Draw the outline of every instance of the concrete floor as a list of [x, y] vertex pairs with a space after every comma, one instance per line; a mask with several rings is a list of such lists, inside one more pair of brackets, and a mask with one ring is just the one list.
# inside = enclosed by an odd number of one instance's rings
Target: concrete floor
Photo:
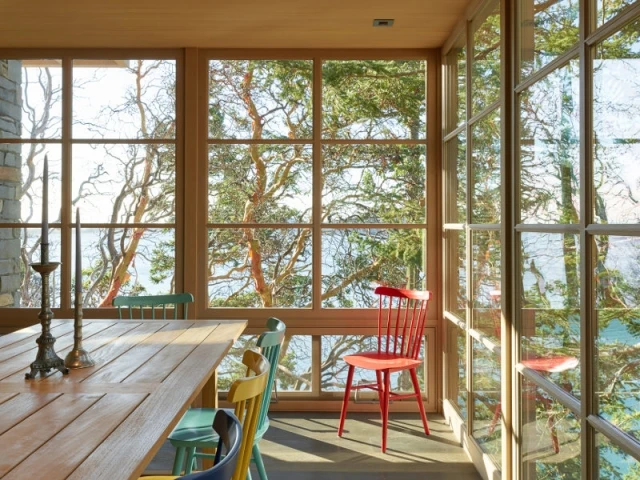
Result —
[[[270, 480], [391, 480], [427, 478], [437, 480], [481, 480], [479, 476], [442, 417], [434, 414], [428, 415], [431, 436], [425, 437], [418, 414], [390, 414], [387, 454], [380, 453], [381, 427], [379, 415], [353, 413], [347, 418], [343, 438], [337, 438], [338, 413], [288, 413], [274, 412], [269, 415], [271, 421], [269, 430], [260, 444], [265, 464]], [[173, 447], [167, 442], [153, 460], [145, 473], [169, 472], [171, 468], [174, 454]], [[253, 466], [252, 467], [253, 479], [260, 480]]]

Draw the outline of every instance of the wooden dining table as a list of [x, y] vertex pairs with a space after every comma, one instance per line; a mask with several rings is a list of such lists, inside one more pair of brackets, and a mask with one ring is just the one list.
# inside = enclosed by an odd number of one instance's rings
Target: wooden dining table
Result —
[[[32, 380], [24, 379], [30, 364], [35, 358], [41, 327], [37, 325], [0, 337], [0, 479], [56, 479], [113, 480], [138, 478], [184, 412], [205, 387], [215, 388], [215, 369], [246, 327], [245, 320], [84, 320], [83, 345], [96, 363], [93, 367], [71, 370], [67, 376], [56, 371]], [[71, 320], [53, 320], [51, 331], [56, 340], [55, 350], [62, 359], [73, 346], [74, 324]]]

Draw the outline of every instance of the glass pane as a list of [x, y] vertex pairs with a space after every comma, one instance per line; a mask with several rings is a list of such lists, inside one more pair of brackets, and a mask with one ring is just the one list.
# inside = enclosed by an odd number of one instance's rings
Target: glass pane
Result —
[[640, 476], [640, 462], [636, 459], [622, 450], [602, 434], [596, 433], [596, 441], [598, 457], [598, 470], [596, 474], [600, 479], [625, 480], [637, 480]]
[[[311, 353], [312, 349], [312, 337], [308, 335], [286, 335], [282, 346], [274, 391], [283, 392], [311, 391], [312, 371]], [[245, 351], [249, 349], [255, 349], [258, 335], [241, 335], [224, 358], [218, 368], [218, 388], [222, 391], [228, 391], [233, 381], [246, 375], [246, 368], [242, 363], [242, 358]]]
[[521, 11], [520, 28], [521, 70], [521, 77], [524, 78], [541, 68], [571, 48], [579, 40], [579, 0], [520, 0]]
[[[377, 352], [377, 336], [353, 335], [326, 335], [321, 337], [321, 363], [322, 367], [321, 376], [321, 391], [344, 391], [348, 372], [348, 365], [342, 360], [343, 356], [360, 352]], [[414, 390], [409, 370], [391, 373], [390, 380], [391, 389], [396, 392], [413, 392]], [[376, 373], [370, 370], [355, 368], [352, 386], [363, 384], [376, 384]], [[357, 393], [357, 398], [378, 401], [377, 393], [367, 389], [363, 389]], [[416, 369], [420, 388], [424, 392], [424, 362]], [[422, 342], [420, 358], [424, 358], [425, 350], [425, 341]], [[413, 398], [408, 400], [415, 402]]]
[[417, 229], [372, 229], [340, 229], [324, 230], [322, 236], [322, 307], [327, 308], [378, 308], [378, 298], [373, 292], [376, 287], [380, 285], [421, 290], [425, 287], [424, 260], [425, 230]]
[[312, 336], [308, 335], [286, 335], [281, 351], [280, 364], [276, 380], [276, 387], [278, 391], [283, 392], [311, 391], [312, 387]]
[[[81, 228], [83, 304], [86, 307], [110, 307], [113, 298], [118, 295], [158, 295], [175, 293], [175, 231], [171, 229], [127, 228]], [[75, 285], [75, 230], [74, 228], [72, 246], [72, 285]], [[72, 303], [76, 299], [72, 292]]]
[[323, 110], [322, 138], [379, 139], [422, 139], [426, 137], [426, 86], [425, 82], [426, 62], [410, 60], [356, 60], [354, 61], [325, 61], [322, 66], [323, 80], [322, 94]]
[[447, 55], [445, 60], [448, 67], [449, 80], [448, 85], [451, 90], [449, 95], [450, 109], [447, 132], [448, 132], [463, 124], [466, 120], [466, 97], [467, 83], [466, 60], [466, 38], [463, 36], [458, 38], [454, 45]]
[[82, 218], [93, 223], [171, 223], [175, 221], [175, 149], [174, 145], [108, 144], [77, 144], [73, 146], [72, 179], [73, 205], [80, 208]]
[[209, 221], [213, 223], [302, 223], [311, 221], [312, 159], [311, 147], [306, 145], [224, 145], [209, 145]]
[[597, 13], [596, 16], [596, 22], [598, 27], [602, 25], [613, 18], [627, 6], [633, 4], [635, 0], [596, 0]]
[[482, 224], [500, 223], [501, 187], [501, 141], [500, 110], [497, 109], [473, 125], [472, 136], [472, 168], [473, 190], [471, 223]]
[[596, 366], [597, 375], [596, 394], [599, 414], [622, 430], [640, 440], [640, 267], [640, 237], [595, 236], [597, 263], [594, 271], [596, 291], [596, 307], [598, 327]]
[[522, 353], [522, 363], [527, 367], [537, 371], [577, 397], [580, 397], [580, 322], [579, 265], [580, 261], [579, 236], [573, 234], [521, 233], [522, 249], [521, 278], [523, 294], [522, 303], [522, 335], [521, 339]]
[[472, 364], [473, 374], [472, 378], [473, 404], [473, 429], [472, 434], [484, 452], [490, 455], [499, 468], [501, 464], [502, 436], [501, 393], [501, 366], [499, 356], [491, 352], [482, 344], [476, 340], [472, 340]]
[[447, 321], [448, 328], [449, 350], [448, 361], [450, 388], [450, 400], [457, 408], [464, 422], [467, 423], [467, 399], [468, 395], [466, 383], [467, 379], [466, 350], [466, 333], [461, 329]]
[[426, 150], [424, 146], [396, 145], [328, 145], [323, 147], [323, 223], [425, 223]]
[[499, 99], [501, 82], [500, 77], [500, 52], [501, 44], [500, 21], [500, 2], [495, 0], [479, 26], [474, 26], [473, 47], [472, 72], [472, 88], [471, 99], [473, 107], [473, 115], [477, 114]]
[[313, 62], [309, 60], [211, 60], [209, 64], [209, 138], [258, 139], [291, 138], [312, 138], [312, 90]]
[[[41, 228], [20, 228], [16, 226], [16, 228], [0, 228], [0, 307], [7, 307], [16, 308], [20, 307], [41, 308], [42, 286], [40, 275], [31, 268], [29, 264], [41, 262]], [[61, 250], [60, 229], [49, 229], [49, 262], [60, 262]], [[60, 307], [60, 295], [61, 269], [59, 266], [50, 276], [50, 303], [52, 308]], [[34, 324], [37, 320], [37, 312], [33, 316]]]
[[579, 222], [580, 187], [580, 173], [579, 162], [580, 148], [579, 69], [578, 60], [571, 60], [567, 65], [552, 72], [541, 80], [522, 92], [520, 99], [520, 179], [521, 219], [522, 223], [550, 223], [571, 224]]
[[209, 257], [207, 271], [209, 307], [243, 308], [280, 307], [311, 308], [311, 272], [312, 268], [311, 253], [311, 228], [229, 228], [229, 229], [209, 229], [208, 244]]
[[152, 139], [157, 138], [176, 138], [176, 60], [76, 60], [73, 64], [73, 127], [72, 134], [74, 138]]
[[555, 479], [581, 480], [581, 453], [580, 422], [571, 411], [552, 399], [549, 395], [534, 384], [522, 379], [522, 405], [521, 414], [523, 479], [528, 480]]
[[461, 320], [466, 321], [467, 307], [467, 301], [466, 254], [466, 231], [453, 231], [451, 230], [447, 232], [448, 261], [453, 275], [449, 280], [448, 290], [449, 294], [447, 309]]
[[446, 143], [445, 148], [447, 167], [446, 172], [445, 171], [448, 193], [445, 201], [446, 223], [466, 223], [467, 207], [467, 189], [466, 132], [461, 132], [458, 136]]
[[640, 162], [640, 130], [638, 126], [638, 112], [640, 108], [640, 84], [637, 80], [640, 76], [640, 18], [597, 46], [594, 64], [593, 96], [594, 136], [595, 222], [600, 223], [640, 223]]
[[501, 335], [501, 254], [500, 231], [479, 232], [475, 230], [472, 234], [473, 290], [473, 327], [499, 344]]
[[48, 223], [60, 223], [61, 193], [61, 146], [57, 144], [0, 144], [0, 189], [0, 223], [41, 223], [43, 210], [42, 197], [44, 158], [48, 157]]
[[0, 60], [0, 138], [48, 139], [61, 137], [62, 89], [62, 69], [60, 60]]

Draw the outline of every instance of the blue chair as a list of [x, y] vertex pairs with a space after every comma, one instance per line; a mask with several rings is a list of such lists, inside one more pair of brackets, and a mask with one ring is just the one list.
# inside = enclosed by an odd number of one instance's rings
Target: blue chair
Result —
[[[189, 475], [194, 467], [195, 458], [202, 457], [210, 457], [211, 454], [201, 453], [196, 450], [215, 447], [218, 440], [216, 435], [211, 433], [211, 421], [217, 410], [212, 408], [194, 408], [188, 410], [174, 429], [168, 438], [177, 451], [174, 463], [173, 475], [181, 475], [183, 461], [186, 452], [186, 460], [185, 473]], [[257, 342], [257, 347], [270, 363], [269, 374], [258, 416], [255, 437], [253, 443], [251, 460], [255, 463], [261, 480], [268, 480], [266, 472], [259, 447], [259, 442], [269, 427], [269, 420], [267, 415], [270, 404], [271, 392], [276, 375], [281, 345], [284, 339], [286, 328], [285, 324], [278, 319], [272, 317], [267, 320], [267, 330], [261, 334]]]
[[[180, 478], [180, 480], [230, 480], [233, 474], [237, 463], [242, 442], [242, 426], [239, 420], [233, 413], [223, 410], [218, 410], [214, 418], [212, 426], [219, 438], [213, 467], [204, 471], [191, 474]], [[160, 476], [146, 476], [139, 480], [171, 480], [178, 477]], [[226, 455], [222, 458], [223, 445], [226, 449]]]

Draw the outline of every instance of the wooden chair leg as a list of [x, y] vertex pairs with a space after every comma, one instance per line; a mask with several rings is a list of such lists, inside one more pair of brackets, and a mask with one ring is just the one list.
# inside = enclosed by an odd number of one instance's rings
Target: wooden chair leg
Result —
[[377, 370], [376, 371], [377, 384], [379, 391], [378, 389], [378, 393], [380, 408], [381, 415], [383, 414], [384, 386], [381, 371]]
[[345, 422], [348, 405], [349, 399], [353, 378], [354, 370], [354, 366], [349, 366], [347, 381], [345, 388], [345, 392], [343, 401], [341, 414], [338, 432], [338, 436], [341, 437], [343, 432], [344, 422]]
[[430, 435], [430, 433], [427, 420], [421, 393], [417, 376], [416, 369], [410, 369], [410, 373], [415, 392], [424, 429], [426, 435]]
[[389, 405], [390, 389], [390, 371], [385, 369], [384, 374], [384, 411], [382, 417], [382, 452], [385, 453], [386, 451], [387, 438], [388, 420]]
[[258, 444], [254, 444], [252, 450], [252, 455], [257, 468], [260, 480], [268, 480], [268, 479], [264, 464]]
[[499, 421], [501, 413], [501, 403], [498, 403], [496, 407], [495, 412], [488, 430], [488, 434], [490, 435], [494, 432], [497, 425]]
[[173, 476], [178, 476], [182, 474], [182, 469], [186, 450], [185, 447], [177, 447], [175, 456], [174, 461], [172, 473]]
[[196, 449], [195, 447], [189, 447], [187, 450], [187, 456], [185, 470], [185, 475], [192, 473], [194, 466], [193, 467], [194, 464]]

